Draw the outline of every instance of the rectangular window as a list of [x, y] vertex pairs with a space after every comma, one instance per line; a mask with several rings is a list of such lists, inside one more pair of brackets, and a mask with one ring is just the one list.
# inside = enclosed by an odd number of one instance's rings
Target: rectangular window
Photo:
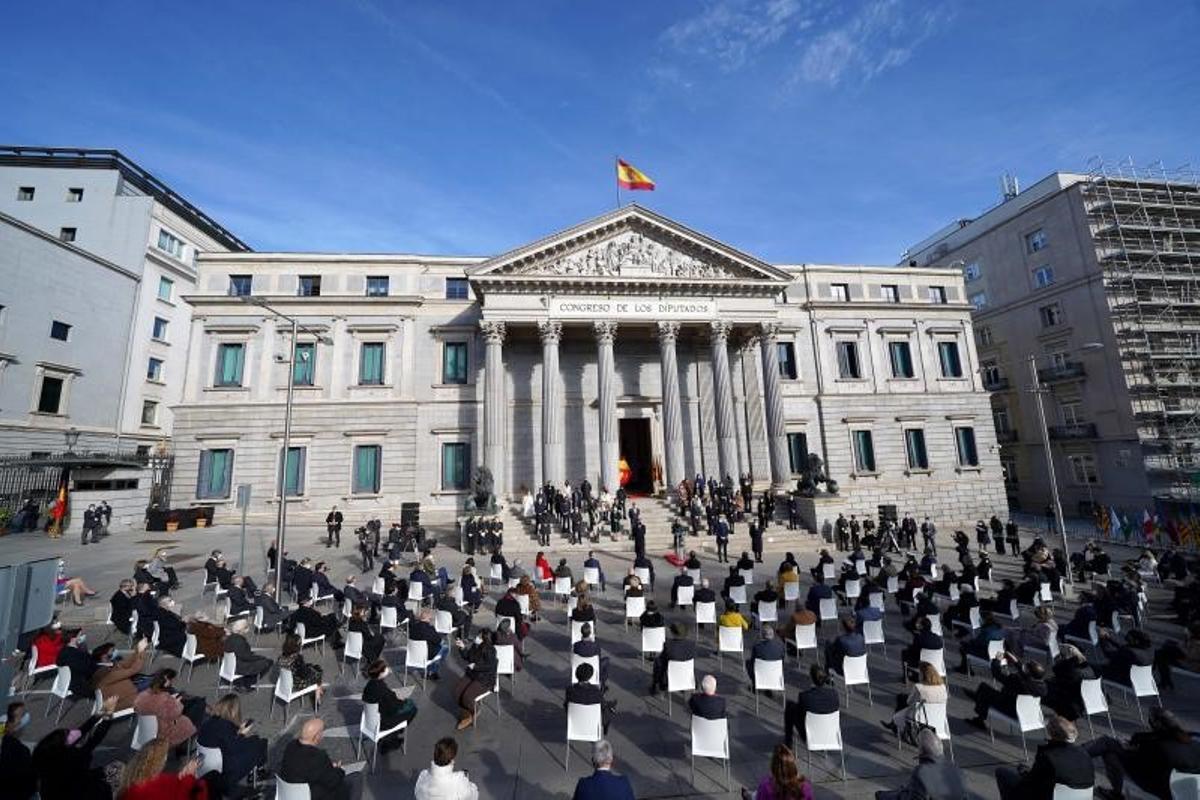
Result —
[[955, 427], [955, 436], [957, 455], [959, 466], [979, 466], [974, 428], [969, 427]]
[[142, 425], [153, 426], [157, 424], [158, 402], [150, 400], [145, 400], [142, 407], [141, 421]]
[[981, 270], [978, 262], [971, 262], [964, 265], [963, 270], [964, 278], [966, 282], [970, 282], [979, 279], [981, 275]]
[[831, 285], [831, 296], [833, 300], [843, 302], [849, 302], [849, 285], [842, 283], [836, 283]]
[[360, 362], [359, 385], [383, 385], [385, 372], [384, 370], [385, 344], [378, 342], [362, 343], [360, 351]]
[[1042, 327], [1047, 328], [1056, 326], [1062, 324], [1063, 318], [1061, 307], [1059, 303], [1053, 303], [1039, 308], [1039, 315]]
[[64, 242], [72, 242], [76, 241], [77, 231], [75, 227], [60, 227], [59, 239]]
[[442, 490], [462, 490], [468, 487], [470, 470], [469, 465], [469, 443], [442, 443]]
[[1049, 244], [1046, 235], [1043, 230], [1039, 228], [1025, 236], [1026, 249], [1028, 253], [1034, 253], [1044, 249]]
[[72, 325], [56, 320], [52, 322], [50, 336], [53, 339], [61, 341], [68, 341], [70, 336]]
[[1083, 486], [1099, 484], [1097, 467], [1095, 457], [1090, 454], [1071, 454], [1068, 458], [1074, 484]]
[[173, 281], [168, 278], [160, 276], [160, 280], [158, 288], [158, 298], [165, 301], [169, 301], [172, 299], [173, 291]]
[[1003, 378], [1003, 373], [997, 362], [993, 360], [985, 361], [981, 364], [981, 371], [983, 382], [986, 387], [990, 387], [995, 386], [1001, 383]]
[[1069, 426], [1080, 424], [1082, 419], [1081, 406], [1081, 402], [1077, 400], [1061, 401], [1060, 408], [1062, 424]]
[[911, 428], [904, 431], [907, 462], [908, 468], [912, 470], [917, 469], [924, 470], [929, 468], [925, 437], [923, 429]]
[[854, 463], [855, 471], [859, 473], [874, 473], [876, 469], [872, 432], [868, 430], [854, 430], [852, 434]]
[[229, 275], [228, 295], [233, 297], [250, 296], [252, 292], [252, 275]]
[[1037, 288], [1044, 288], [1052, 285], [1055, 281], [1054, 270], [1050, 265], [1045, 265], [1038, 268], [1034, 271], [1034, 283]]
[[285, 460], [283, 451], [281, 447], [279, 462], [283, 472], [283, 485], [285, 496], [291, 497], [296, 496], [303, 496], [305, 487], [304, 482], [307, 447], [288, 447]]
[[881, 294], [883, 302], [895, 304], [900, 302], [899, 289], [898, 285], [881, 285]]
[[216, 369], [214, 380], [214, 385], [218, 387], [242, 387], [245, 345], [241, 343], [223, 343], [218, 346]]
[[892, 377], [906, 379], [915, 377], [909, 341], [892, 341], [888, 343]]
[[153, 321], [152, 332], [152, 338], [161, 341], [166, 341], [168, 333], [168, 329], [169, 325], [168, 320], [160, 317], [155, 317]]
[[294, 356], [293, 369], [293, 382], [295, 386], [314, 386], [316, 345], [311, 343], [297, 343]]
[[1019, 478], [1017, 470], [1017, 462], [1015, 457], [1007, 456], [1002, 456], [1000, 459], [1004, 481], [1007, 486], [1016, 487], [1019, 483]]
[[232, 449], [220, 449], [201, 450], [196, 494], [198, 499], [224, 499], [230, 496], [233, 459], [234, 454]]
[[1010, 415], [1008, 409], [1004, 408], [1000, 408], [993, 411], [994, 426], [998, 434], [1006, 434], [1010, 432], [1011, 426]]
[[777, 342], [777, 348], [779, 367], [779, 372], [781, 377], [788, 380], [795, 380], [798, 376], [798, 371], [793, 342]]
[[792, 474], [799, 474], [808, 468], [808, 455], [806, 433], [787, 433], [787, 440], [790, 470]]
[[313, 297], [320, 296], [321, 292], [321, 276], [317, 275], [303, 275], [299, 277], [297, 296], [308, 297]]
[[33, 201], [35, 194], [35, 187], [24, 186], [18, 188], [17, 195], [17, 200], [23, 202], [28, 202]]
[[940, 304], [947, 304], [947, 297], [946, 288], [942, 286], [930, 286], [928, 294], [929, 300], [931, 303]]
[[357, 494], [379, 494], [380, 487], [381, 447], [377, 445], [364, 445], [354, 447], [352, 485], [352, 493]]
[[371, 297], [385, 297], [389, 295], [390, 287], [390, 280], [388, 276], [369, 276], [366, 280], [366, 296]]
[[837, 355], [839, 375], [840, 379], [857, 379], [862, 378], [858, 355], [857, 343], [852, 341], [837, 342]]
[[84, 189], [80, 187], [72, 187], [67, 189], [66, 202], [75, 203], [83, 202], [82, 201], [84, 193]]
[[40, 386], [37, 410], [41, 413], [50, 414], [59, 414], [65, 380], [61, 378], [44, 375]]
[[184, 242], [164, 229], [160, 229], [158, 234], [157, 247], [160, 250], [178, 259], [182, 259], [184, 248]]
[[981, 326], [976, 328], [976, 336], [978, 344], [985, 346], [991, 345], [993, 341], [993, 336], [991, 328], [987, 326]]
[[163, 367], [164, 363], [162, 359], [151, 357], [148, 359], [147, 376], [148, 380], [156, 382], [162, 382], [163, 378]]
[[468, 376], [468, 351], [466, 342], [444, 342], [443, 347], [443, 382], [447, 384], [466, 384]]
[[464, 300], [468, 299], [469, 293], [469, 288], [468, 279], [460, 277], [447, 277], [445, 283], [445, 293], [446, 299], [455, 300]]
[[986, 307], [988, 302], [986, 292], [981, 291], [970, 295], [969, 301], [975, 310], [982, 310]]
[[941, 375], [945, 378], [961, 378], [963, 375], [961, 362], [958, 347], [956, 342], [938, 342], [939, 359], [941, 368]]

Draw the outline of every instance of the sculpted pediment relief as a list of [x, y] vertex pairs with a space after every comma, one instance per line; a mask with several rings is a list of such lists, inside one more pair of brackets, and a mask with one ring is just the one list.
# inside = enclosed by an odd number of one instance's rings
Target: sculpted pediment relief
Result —
[[565, 276], [689, 278], [724, 279], [742, 277], [725, 267], [684, 252], [656, 241], [645, 234], [634, 231], [626, 231], [572, 252], [552, 256], [514, 270], [508, 274]]

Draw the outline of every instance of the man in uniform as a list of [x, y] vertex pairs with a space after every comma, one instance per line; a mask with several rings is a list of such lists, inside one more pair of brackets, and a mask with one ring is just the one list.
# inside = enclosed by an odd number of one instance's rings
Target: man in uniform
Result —
[[327, 549], [335, 545], [340, 548], [340, 533], [343, 522], [343, 515], [335, 505], [326, 517], [327, 531], [327, 541], [326, 545]]

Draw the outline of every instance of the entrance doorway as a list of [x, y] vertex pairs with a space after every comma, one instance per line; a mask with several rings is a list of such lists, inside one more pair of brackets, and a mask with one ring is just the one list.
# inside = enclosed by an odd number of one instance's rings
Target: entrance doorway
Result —
[[624, 486], [628, 493], [648, 494], [653, 493], [651, 431], [649, 418], [629, 418], [619, 420], [619, 455], [626, 463], [630, 470], [630, 477]]

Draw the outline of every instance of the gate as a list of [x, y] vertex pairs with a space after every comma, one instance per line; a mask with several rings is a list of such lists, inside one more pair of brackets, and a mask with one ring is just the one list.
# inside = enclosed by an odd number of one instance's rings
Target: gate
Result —
[[150, 474], [149, 508], [170, 509], [170, 500], [175, 458], [173, 453], [161, 452], [156, 453], [152, 452], [147, 456], [146, 467]]

